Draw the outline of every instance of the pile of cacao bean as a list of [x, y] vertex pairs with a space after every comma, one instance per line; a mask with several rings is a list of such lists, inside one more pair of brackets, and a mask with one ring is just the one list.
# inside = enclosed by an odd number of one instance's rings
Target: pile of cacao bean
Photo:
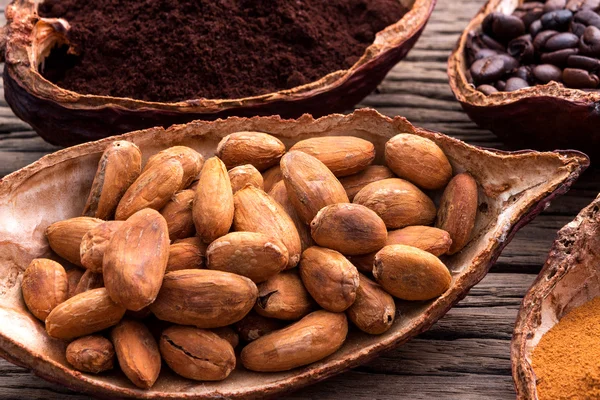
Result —
[[215, 156], [207, 159], [190, 147], [174, 146], [151, 156], [142, 168], [142, 152], [133, 142], [115, 141], [108, 145], [101, 157], [82, 216], [52, 223], [45, 232], [53, 257], [34, 259], [24, 273], [21, 286], [25, 305], [43, 323], [49, 336], [67, 341], [66, 360], [76, 370], [98, 374], [118, 365], [135, 386], [151, 389], [159, 375], [162, 361], [177, 374], [193, 380], [212, 381], [225, 379], [236, 366], [237, 350], [244, 368], [254, 371], [283, 371], [308, 365], [335, 353], [347, 339], [349, 320], [358, 330], [375, 335], [385, 333], [398, 317], [394, 297], [406, 301], [427, 301], [443, 295], [451, 286], [452, 274], [438, 257], [459, 252], [471, 239], [478, 206], [478, 185], [468, 172], [456, 174], [442, 149], [433, 141], [415, 134], [398, 134], [385, 144], [385, 165], [373, 165], [376, 150], [371, 142], [351, 136], [307, 138], [288, 149], [278, 138], [262, 132], [235, 132], [221, 139]]
[[481, 32], [470, 32], [466, 46], [466, 53], [469, 69], [468, 78], [480, 91], [487, 95], [500, 91], [513, 91], [539, 84], [545, 84], [553, 81], [561, 83], [566, 87], [580, 89], [596, 89], [600, 82], [600, 17], [600, 0], [547, 0], [546, 2], [528, 1], [518, 6], [512, 15], [495, 12], [488, 14], [482, 22]]

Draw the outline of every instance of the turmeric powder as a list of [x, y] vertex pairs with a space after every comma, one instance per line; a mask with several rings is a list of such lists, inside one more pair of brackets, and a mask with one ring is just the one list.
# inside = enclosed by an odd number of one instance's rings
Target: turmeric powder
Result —
[[539, 400], [584, 399], [600, 399], [600, 296], [574, 309], [565, 316], [543, 336], [533, 353], [532, 363], [537, 379], [536, 383]]

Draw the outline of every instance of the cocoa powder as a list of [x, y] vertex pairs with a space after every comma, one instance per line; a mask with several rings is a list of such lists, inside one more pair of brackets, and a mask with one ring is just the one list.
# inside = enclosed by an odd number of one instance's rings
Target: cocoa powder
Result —
[[39, 14], [44, 17], [57, 17], [66, 19], [73, 26], [68, 38], [78, 56], [67, 55], [66, 47], [54, 51], [44, 64], [43, 75], [58, 86], [81, 93], [135, 98], [142, 100], [168, 102], [199, 98], [236, 98], [267, 93], [308, 83], [334, 71], [347, 68], [357, 61], [374, 39], [377, 32], [400, 19], [407, 11], [398, 0], [219, 0], [99, 0], [91, 2], [79, 0], [48, 0], [40, 5]]

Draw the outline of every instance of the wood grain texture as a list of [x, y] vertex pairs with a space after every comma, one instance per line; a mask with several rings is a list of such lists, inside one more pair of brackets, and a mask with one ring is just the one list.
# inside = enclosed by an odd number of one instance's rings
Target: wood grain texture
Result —
[[[573, 219], [580, 209], [592, 201], [600, 189], [600, 170], [588, 170], [567, 195], [559, 198], [539, 217], [521, 230], [507, 247], [488, 276], [471, 290], [470, 294], [431, 329], [405, 345], [351, 371], [289, 395], [289, 399], [351, 400], [366, 399], [514, 399], [515, 394], [510, 373], [509, 347], [514, 321], [522, 298], [544, 262], [558, 229]], [[396, 66], [377, 90], [359, 105], [372, 107], [389, 116], [401, 115], [420, 126], [448, 134], [470, 143], [488, 147], [504, 148], [494, 135], [471, 122], [455, 100], [447, 83], [446, 61], [462, 29], [483, 4], [485, 0], [465, 0], [458, 3], [451, 0], [438, 0], [438, 4], [422, 37], [406, 59]], [[36, 136], [27, 125], [13, 115], [4, 101], [0, 99], [0, 177], [20, 168], [57, 149]], [[0, 360], [0, 399], [29, 399], [78, 400], [89, 398], [38, 378], [24, 369]], [[6, 4], [7, 0], [0, 0], [0, 5]]]

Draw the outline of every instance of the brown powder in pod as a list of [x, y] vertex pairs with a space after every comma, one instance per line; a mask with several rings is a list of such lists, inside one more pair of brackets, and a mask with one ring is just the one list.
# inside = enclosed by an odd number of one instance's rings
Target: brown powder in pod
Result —
[[537, 387], [539, 400], [584, 399], [600, 399], [600, 296], [571, 311], [565, 316], [543, 336], [533, 353], [532, 362], [537, 379]]
[[72, 26], [69, 39], [80, 57], [68, 57], [65, 50], [55, 52], [45, 62], [44, 76], [61, 87], [81, 93], [133, 98], [142, 100], [167, 102], [201, 98], [236, 98], [262, 94], [306, 84], [337, 70], [346, 69], [355, 63], [373, 41], [377, 32], [400, 19], [408, 10], [397, 0], [105, 0], [46, 0], [40, 6], [40, 16], [65, 18]]

